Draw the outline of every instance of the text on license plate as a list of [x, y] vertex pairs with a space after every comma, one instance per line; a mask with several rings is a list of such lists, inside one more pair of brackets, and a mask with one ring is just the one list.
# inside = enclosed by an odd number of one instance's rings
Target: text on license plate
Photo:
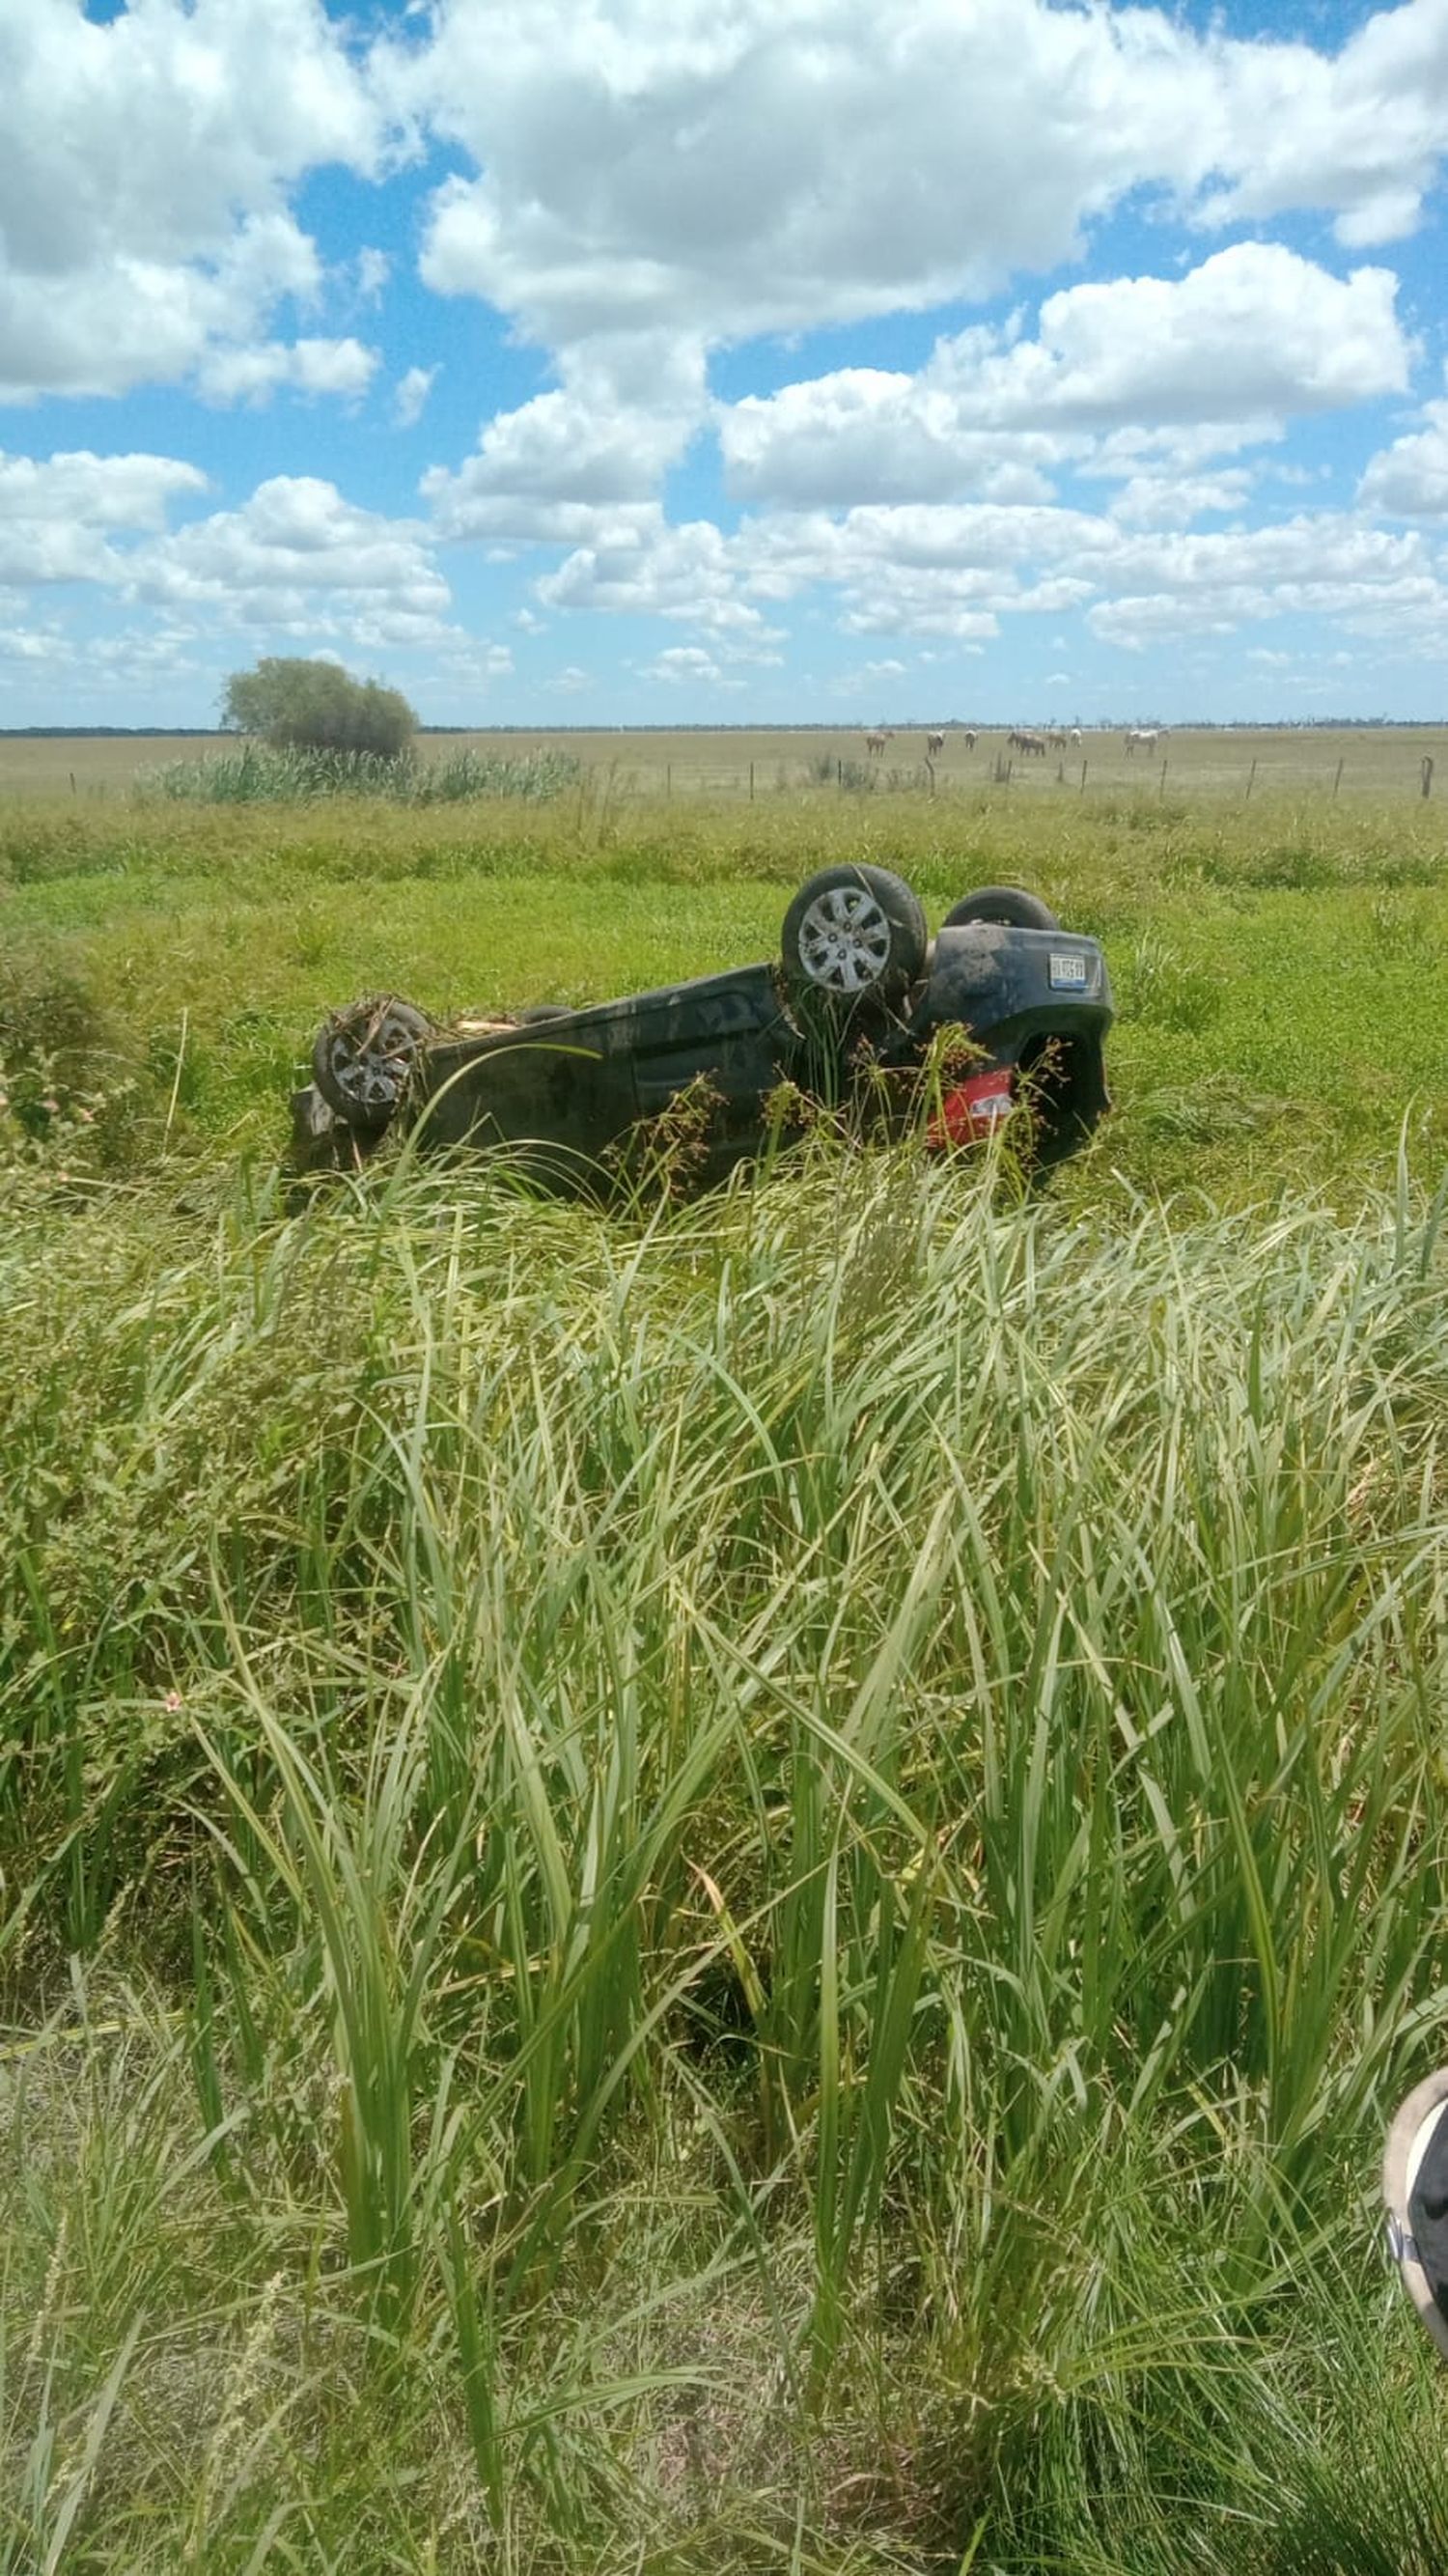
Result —
[[1049, 981], [1052, 989], [1084, 989], [1087, 983], [1088, 960], [1081, 955], [1052, 952], [1049, 959]]

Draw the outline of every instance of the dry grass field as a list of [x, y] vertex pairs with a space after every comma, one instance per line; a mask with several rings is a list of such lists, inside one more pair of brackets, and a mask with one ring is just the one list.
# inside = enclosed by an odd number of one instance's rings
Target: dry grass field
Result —
[[[1087, 730], [1080, 746], [1010, 765], [1009, 794], [1091, 794], [1108, 789], [1241, 799], [1281, 793], [1327, 799], [1420, 802], [1425, 757], [1434, 763], [1431, 793], [1448, 796], [1448, 729], [1444, 727], [1188, 728], [1168, 732], [1156, 754], [1127, 754], [1123, 732], [1117, 728]], [[611, 798], [715, 795], [763, 796], [812, 788], [932, 793], [924, 727], [899, 728], [879, 758], [869, 757], [864, 728], [524, 730], [429, 733], [420, 740], [423, 759], [436, 762], [463, 750], [516, 757], [542, 748], [565, 751], [610, 786]], [[81, 799], [120, 794], [162, 764], [235, 749], [235, 736], [0, 737], [0, 800], [55, 796]], [[951, 727], [934, 769], [933, 790], [938, 796], [1000, 784], [998, 772], [1010, 759], [1005, 728], [983, 728], [968, 750], [963, 729]]]

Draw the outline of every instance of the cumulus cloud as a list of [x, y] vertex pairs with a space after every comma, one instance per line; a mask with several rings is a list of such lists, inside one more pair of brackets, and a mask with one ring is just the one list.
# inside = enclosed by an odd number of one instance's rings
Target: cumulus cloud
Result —
[[473, 159], [477, 175], [454, 174], [433, 194], [423, 272], [437, 291], [485, 296], [554, 348], [618, 328], [682, 327], [715, 342], [993, 293], [1021, 271], [1049, 269], [1078, 252], [1087, 225], [1133, 192], [1155, 189], [1207, 223], [1312, 206], [1333, 213], [1346, 240], [1376, 242], [1410, 227], [1448, 144], [1448, 43], [1441, 0], [1415, 0], [1375, 17], [1334, 56], [1310, 47], [1196, 34], [1162, 9], [1052, 7], [1042, 0], [900, 0], [882, 14], [876, 0], [734, 0], [728, 11], [702, 0], [439, 0], [430, 42], [391, 57], [391, 95]]
[[590, 536], [603, 514], [650, 503], [664, 472], [680, 456], [707, 411], [704, 353], [698, 342], [655, 334], [610, 336], [564, 357], [561, 385], [486, 423], [475, 455], [456, 473], [433, 468], [421, 485], [444, 535], [451, 538], [524, 539], [575, 542]]
[[305, 338], [291, 344], [273, 341], [251, 347], [216, 349], [206, 355], [197, 372], [197, 387], [205, 401], [219, 405], [242, 402], [257, 406], [265, 403], [283, 387], [304, 395], [331, 395], [355, 400], [365, 393], [379, 364], [379, 354], [350, 337], [342, 339]]
[[110, 539], [165, 528], [168, 503], [175, 497], [203, 491], [207, 480], [197, 468], [177, 460], [144, 454], [103, 457], [82, 451], [57, 454], [46, 460], [0, 452], [0, 581], [35, 583], [87, 581], [111, 584], [125, 580], [129, 558]]
[[682, 646], [666, 648], [640, 675], [644, 677], [658, 679], [673, 685], [697, 683], [716, 688], [742, 685], [736, 678], [731, 678], [710, 653], [701, 647]]
[[1437, 177], [1448, 136], [1448, 19], [1439, 0], [1408, 0], [1408, 5], [1372, 14], [1335, 56], [1320, 53], [1304, 42], [1216, 46], [1222, 73], [1212, 101], [1213, 112], [1241, 132], [1239, 149], [1213, 133], [1213, 159], [1222, 183], [1204, 194], [1200, 212], [1205, 221], [1259, 220], [1306, 206], [1332, 209], [1339, 238], [1348, 246], [1367, 246], [1398, 238], [1416, 228], [1425, 195]]
[[1256, 479], [1250, 469], [1234, 468], [1209, 476], [1174, 475], [1166, 472], [1142, 473], [1131, 476], [1110, 504], [1111, 516], [1122, 523], [1151, 527], [1185, 527], [1205, 515], [1239, 512], [1250, 497]]
[[1432, 517], [1448, 515], [1448, 400], [1429, 403], [1424, 410], [1425, 427], [1399, 439], [1371, 459], [1361, 480], [1358, 497], [1362, 506], [1395, 516]]
[[747, 520], [728, 537], [706, 522], [680, 529], [641, 515], [607, 539], [579, 549], [538, 586], [551, 605], [698, 619], [708, 657], [720, 663], [763, 657], [778, 631], [764, 626], [761, 603], [782, 603], [817, 592], [834, 599], [836, 624], [847, 635], [918, 638], [957, 650], [991, 641], [1010, 619], [1082, 615], [1098, 639], [1132, 650], [1192, 632], [1226, 633], [1282, 615], [1331, 617], [1367, 634], [1397, 619], [1439, 625], [1448, 615], [1448, 589], [1421, 536], [1384, 530], [1347, 511], [1303, 514], [1287, 522], [1211, 532], [1137, 527], [1109, 514], [1059, 508], [962, 505], [867, 506], [845, 513], [774, 513]]
[[743, 496], [798, 504], [865, 499], [944, 498], [967, 493], [1006, 502], [1050, 498], [1049, 469], [1069, 459], [1088, 461], [1092, 436], [1114, 428], [1224, 425], [1231, 443], [1251, 416], [1266, 436], [1283, 417], [1316, 412], [1403, 390], [1414, 350], [1394, 311], [1397, 281], [1389, 271], [1363, 267], [1343, 281], [1280, 245], [1244, 243], [1214, 255], [1180, 279], [1138, 277], [1074, 287], [1046, 299], [1035, 336], [980, 327], [941, 340], [918, 376], [853, 368], [734, 404], [720, 418], [720, 440], [732, 488]]
[[243, 507], [196, 521], [131, 558], [135, 594], [172, 609], [217, 611], [233, 623], [317, 637], [340, 635], [363, 644], [429, 642], [444, 634], [449, 589], [430, 557], [425, 530], [411, 522], [392, 521], [347, 502], [332, 483], [312, 477], [276, 477], [262, 483]]
[[89, 451], [56, 454], [45, 460], [0, 452], [0, 521], [46, 518], [114, 529], [152, 529], [165, 525], [167, 505], [174, 495], [204, 491], [207, 478], [197, 467], [179, 460], [146, 454], [99, 456]]
[[413, 426], [420, 418], [440, 369], [437, 365], [427, 368], [415, 365], [408, 369], [398, 382], [394, 395], [394, 418], [397, 425], [404, 428]]
[[379, 168], [384, 125], [360, 68], [319, 0], [150, 0], [98, 25], [67, 0], [0, 0], [0, 391], [21, 397], [43, 390], [110, 393], [183, 375], [216, 339], [246, 341], [281, 296], [314, 294], [320, 277], [316, 250], [287, 208], [288, 192], [312, 169], [337, 161], [365, 175]]

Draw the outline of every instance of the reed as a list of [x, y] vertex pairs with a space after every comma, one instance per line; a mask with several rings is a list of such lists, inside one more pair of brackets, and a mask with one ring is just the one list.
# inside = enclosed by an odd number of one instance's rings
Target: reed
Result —
[[1405, 2567], [1436, 2564], [1435, 2511], [1400, 2473], [1431, 2424], [1432, 2388], [1373, 2263], [1368, 2205], [1383, 2109], [1436, 2046], [1445, 1990], [1444, 1663], [1448, 1638], [1442, 1211], [1401, 1178], [1349, 1223], [1308, 1199], [1257, 1216], [1017, 1204], [991, 1167], [966, 1183], [905, 1149], [854, 1159], [822, 1135], [773, 1176], [679, 1209], [664, 1191], [612, 1220], [419, 1168], [287, 1216], [264, 1186], [198, 1218], [120, 1197], [55, 1253], [53, 1208], [17, 1209], [3, 1266], [0, 1826], [12, 2032], [0, 2063], [3, 2433], [11, 2467], [0, 2567], [774, 2566]]

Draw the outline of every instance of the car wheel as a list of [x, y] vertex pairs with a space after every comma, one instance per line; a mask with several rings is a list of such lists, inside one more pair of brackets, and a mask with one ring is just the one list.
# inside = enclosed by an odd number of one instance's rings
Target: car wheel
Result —
[[1006, 887], [990, 887], [977, 890], [958, 902], [947, 915], [942, 926], [947, 929], [974, 923], [982, 923], [1029, 930], [1057, 930], [1060, 926], [1056, 914], [1038, 897], [1023, 890]]
[[426, 1016], [403, 1000], [387, 995], [367, 998], [334, 1013], [317, 1037], [312, 1054], [315, 1084], [330, 1108], [353, 1128], [374, 1131], [386, 1127], [403, 1097], [419, 1055], [432, 1030]]
[[782, 933], [783, 962], [787, 978], [798, 989], [848, 1001], [870, 994], [896, 994], [922, 973], [929, 945], [924, 911], [911, 888], [892, 872], [865, 864], [841, 864], [819, 872], [798, 891], [785, 916]]

